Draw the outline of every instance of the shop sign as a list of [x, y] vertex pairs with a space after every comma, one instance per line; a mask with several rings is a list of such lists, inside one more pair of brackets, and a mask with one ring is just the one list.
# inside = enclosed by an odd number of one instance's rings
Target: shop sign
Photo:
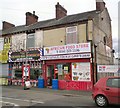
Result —
[[90, 63], [89, 62], [87, 63], [72, 63], [72, 80], [75, 81], [91, 81], [90, 67]]
[[119, 72], [120, 69], [119, 69], [118, 65], [98, 65], [97, 67], [97, 71], [101, 73], [106, 73], [104, 72], [110, 73], [114, 73]]
[[91, 50], [90, 43], [80, 43], [78, 44], [72, 44], [59, 46], [45, 47], [44, 48], [44, 55], [56, 55], [65, 54], [78, 53], [82, 53], [91, 52]]
[[91, 54], [90, 53], [87, 53], [83, 54], [74, 54], [64, 55], [60, 55], [46, 56], [42, 56], [41, 60], [48, 60], [61, 59], [68, 59], [81, 58], [91, 58]]
[[[25, 51], [13, 52], [9, 52], [9, 62], [12, 62], [23, 61], [27, 60], [32, 61], [37, 61], [41, 59], [41, 54], [42, 56], [41, 50], [37, 50], [39, 49], [35, 50], [28, 50], [27, 52]], [[27, 55], [27, 56], [26, 57], [26, 55]]]

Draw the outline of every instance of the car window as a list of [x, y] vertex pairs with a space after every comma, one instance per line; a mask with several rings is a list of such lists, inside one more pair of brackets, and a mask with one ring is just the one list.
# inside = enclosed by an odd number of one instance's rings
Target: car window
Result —
[[110, 87], [120, 88], [120, 78], [109, 78], [107, 81], [107, 86]]

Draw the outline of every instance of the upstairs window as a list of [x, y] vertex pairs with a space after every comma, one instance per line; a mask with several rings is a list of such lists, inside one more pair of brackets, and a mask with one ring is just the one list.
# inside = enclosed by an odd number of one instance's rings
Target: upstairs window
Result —
[[66, 44], [72, 44], [77, 43], [77, 26], [73, 26], [71, 27], [67, 27], [66, 30]]
[[32, 34], [28, 34], [27, 37], [27, 48], [34, 48], [35, 46], [35, 34], [33, 32]]
[[107, 38], [106, 35], [103, 39], [104, 43], [105, 46], [107, 43]]

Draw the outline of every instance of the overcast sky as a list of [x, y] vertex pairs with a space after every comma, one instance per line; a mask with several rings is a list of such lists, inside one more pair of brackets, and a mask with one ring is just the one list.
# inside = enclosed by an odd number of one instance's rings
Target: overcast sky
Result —
[[[84, 12], [92, 10], [95, 10], [96, 8], [95, 0], [0, 0], [0, 29], [2, 29], [2, 21], [7, 21], [12, 23], [16, 25], [24, 25], [25, 23], [25, 13], [27, 12], [31, 12], [35, 11], [35, 14], [39, 17], [39, 21], [48, 19], [53, 18], [55, 18], [55, 6], [57, 3], [58, 1], [67, 11], [67, 13], [68, 15], [73, 14]], [[108, 9], [110, 16], [112, 20], [112, 31], [113, 43], [113, 47], [116, 51], [117, 53], [118, 41], [118, 3], [120, 0], [103, 0], [106, 2], [106, 6]]]

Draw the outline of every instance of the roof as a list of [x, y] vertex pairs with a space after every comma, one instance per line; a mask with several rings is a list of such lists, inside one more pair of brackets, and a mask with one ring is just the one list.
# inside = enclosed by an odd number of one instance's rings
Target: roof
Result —
[[3, 31], [2, 34], [4, 35], [13, 33], [22, 32], [27, 30], [36, 29], [40, 29], [48, 27], [52, 27], [55, 26], [68, 24], [82, 21], [87, 20], [90, 18], [94, 18], [98, 13], [99, 15], [99, 11], [95, 10], [91, 11], [87, 11], [89, 12], [80, 13], [71, 15], [68, 15], [62, 18], [57, 20], [56, 18], [43, 21], [40, 21], [36, 23], [32, 24], [28, 26], [24, 25], [13, 27], [9, 29]]

